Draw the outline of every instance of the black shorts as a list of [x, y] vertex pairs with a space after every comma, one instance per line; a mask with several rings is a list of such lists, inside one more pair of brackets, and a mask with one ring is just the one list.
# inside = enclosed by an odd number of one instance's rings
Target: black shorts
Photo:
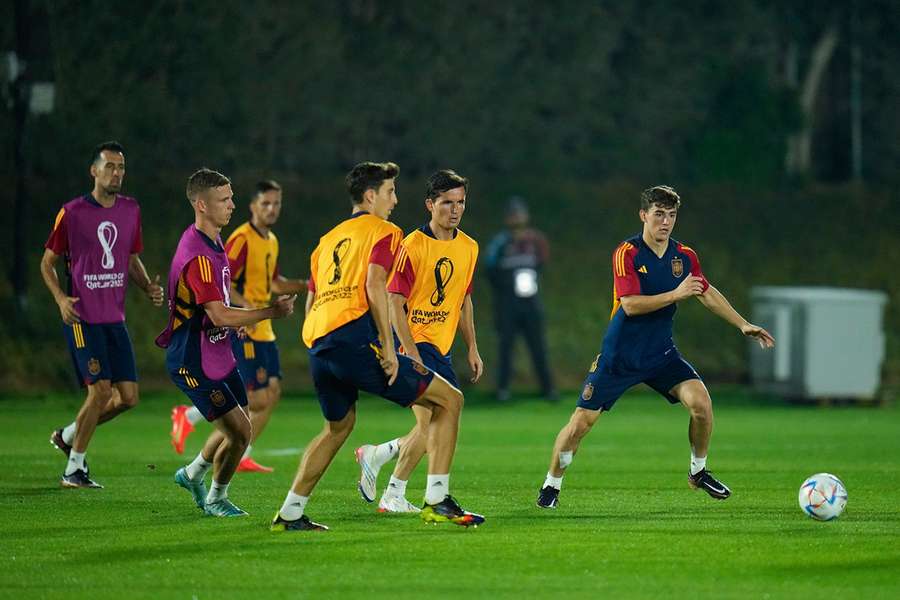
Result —
[[636, 384], [644, 383], [662, 395], [672, 404], [676, 404], [680, 401], [669, 393], [672, 388], [681, 382], [692, 379], [701, 379], [694, 368], [675, 350], [671, 350], [671, 357], [658, 366], [644, 371], [626, 371], [609, 364], [600, 354], [596, 359], [585, 381], [578, 403], [578, 407], [594, 410], [608, 411], [625, 391]]
[[124, 323], [102, 324], [91, 324], [80, 322], [72, 325], [64, 325], [64, 331], [76, 376], [81, 385], [85, 386], [94, 384], [101, 380], [109, 380], [113, 383], [124, 381], [138, 381], [134, 354], [128, 331]]
[[255, 341], [249, 338], [240, 339], [236, 336], [232, 336], [232, 346], [241, 376], [248, 390], [256, 390], [268, 387], [270, 378], [281, 378], [280, 358], [278, 348], [275, 342]]
[[344, 418], [357, 400], [360, 390], [382, 397], [405, 407], [409, 406], [422, 395], [434, 377], [434, 372], [406, 356], [398, 354], [399, 372], [393, 385], [388, 386], [387, 379], [380, 365], [379, 357], [381, 350], [375, 343], [364, 346], [337, 346], [310, 353], [310, 367], [323, 416], [330, 421], [338, 421]]
[[169, 374], [171, 379], [185, 394], [204, 417], [208, 421], [212, 422], [236, 407], [246, 407], [248, 403], [245, 387], [237, 368], [233, 369], [223, 380], [213, 380], [206, 377], [201, 368], [190, 370], [181, 368]]

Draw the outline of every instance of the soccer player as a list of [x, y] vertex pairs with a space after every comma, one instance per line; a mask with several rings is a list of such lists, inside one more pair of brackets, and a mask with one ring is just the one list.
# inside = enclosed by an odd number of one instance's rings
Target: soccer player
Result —
[[671, 238], [681, 201], [679, 196], [670, 186], [655, 186], [641, 193], [640, 219], [643, 223], [643, 232], [618, 245], [613, 255], [614, 300], [610, 322], [599, 354], [591, 365], [576, 410], [556, 438], [548, 473], [537, 500], [539, 508], [556, 508], [564, 474], [571, 463], [581, 441], [594, 425], [602, 412], [610, 410], [621, 395], [634, 384], [646, 383], [673, 404], [682, 403], [690, 413], [689, 432], [691, 455], [688, 484], [718, 499], [727, 499], [732, 491], [705, 468], [713, 423], [711, 399], [707, 389], [693, 367], [681, 357], [672, 340], [672, 325], [678, 302], [695, 296], [708, 309], [766, 348], [774, 347], [774, 338], [764, 329], [748, 322], [735, 311], [727, 299], [704, 277], [696, 251]]
[[[258, 308], [267, 306], [270, 302], [272, 294], [296, 294], [306, 289], [307, 280], [286, 278], [278, 272], [279, 244], [272, 228], [279, 218], [282, 204], [282, 188], [276, 181], [267, 180], [258, 182], [250, 204], [251, 220], [237, 227], [228, 238], [225, 246], [232, 278], [231, 297], [232, 305]], [[241, 376], [247, 389], [254, 441], [259, 438], [281, 396], [280, 380], [281, 376], [279, 354], [271, 321], [267, 320], [246, 328], [247, 337], [243, 339], [233, 335], [233, 349]], [[183, 453], [185, 441], [195, 424], [204, 418], [198, 408], [179, 405], [172, 410], [172, 443], [177, 453]], [[271, 472], [272, 468], [259, 464], [250, 457], [252, 445], [248, 445], [236, 471]]]
[[271, 524], [272, 531], [321, 530], [328, 528], [310, 520], [305, 512], [309, 496], [354, 427], [359, 389], [378, 395], [403, 406], [418, 404], [433, 412], [426, 445], [429, 456], [428, 477], [422, 518], [427, 522], [451, 522], [465, 526], [482, 524], [484, 517], [463, 510], [449, 494], [449, 472], [455, 450], [463, 398], [460, 391], [408, 356], [397, 355], [390, 321], [387, 283], [401, 241], [402, 231], [387, 220], [398, 201], [394, 182], [400, 171], [396, 163], [358, 163], [345, 178], [353, 207], [351, 216], [323, 235], [311, 256], [311, 272], [302, 337], [309, 350], [311, 371], [325, 421], [324, 429], [306, 447], [293, 486]]
[[[432, 174], [427, 183], [425, 205], [431, 216], [430, 221], [407, 236], [401, 243], [395, 272], [388, 287], [393, 325], [405, 354], [417, 362], [423, 364], [456, 388], [460, 386], [451, 363], [450, 351], [458, 326], [468, 347], [468, 362], [473, 375], [471, 382], [477, 382], [483, 371], [483, 362], [478, 351], [474, 325], [474, 310], [471, 298], [472, 282], [478, 255], [478, 243], [458, 229], [466, 207], [468, 180], [451, 170], [442, 170]], [[406, 485], [410, 474], [424, 455], [431, 411], [424, 406], [412, 405], [416, 423], [407, 436], [377, 445], [363, 445], [355, 451], [361, 469], [359, 489], [364, 501], [373, 502], [376, 495], [377, 474], [384, 463], [399, 454], [399, 459], [379, 504], [379, 512], [419, 512], [418, 508], [405, 498]]]
[[[137, 374], [133, 350], [125, 323], [125, 299], [128, 280], [134, 281], [157, 307], [162, 305], [164, 294], [157, 277], [152, 282], [139, 256], [142, 246], [140, 209], [136, 199], [120, 194], [125, 173], [124, 148], [115, 141], [99, 144], [94, 150], [89, 171], [94, 181], [93, 190], [66, 203], [58, 213], [41, 261], [41, 273], [45, 284], [57, 302], [64, 325], [63, 329], [78, 380], [87, 388], [87, 397], [74, 422], [52, 433], [50, 442], [68, 457], [61, 481], [63, 488], [102, 488], [90, 476], [85, 454], [97, 426], [109, 421], [138, 404]], [[69, 276], [66, 292], [60, 284], [55, 266], [62, 255]]]
[[[190, 492], [194, 501], [206, 514], [219, 517], [243, 516], [247, 514], [228, 499], [229, 483], [252, 435], [252, 427], [246, 408], [248, 403], [243, 382], [238, 371], [231, 343], [232, 329], [251, 326], [261, 321], [291, 315], [295, 296], [280, 296], [273, 305], [263, 308], [244, 309], [230, 306], [230, 268], [220, 236], [221, 228], [229, 222], [234, 206], [230, 180], [220, 173], [204, 168], [193, 173], [187, 182], [186, 195], [194, 210], [195, 222], [184, 231], [175, 252], [169, 274], [169, 323], [155, 343], [166, 350], [166, 366], [171, 379], [216, 428], [195, 460], [175, 473], [175, 482]], [[203, 479], [211, 466], [213, 470], [212, 484], [208, 492]]]

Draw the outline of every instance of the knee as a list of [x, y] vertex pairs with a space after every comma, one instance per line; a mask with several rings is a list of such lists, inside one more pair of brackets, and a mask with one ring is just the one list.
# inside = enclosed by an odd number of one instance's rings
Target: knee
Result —
[[326, 431], [328, 435], [342, 444], [349, 436], [353, 429], [355, 424], [355, 412], [350, 411], [344, 418], [339, 421], [329, 421], [326, 427]]
[[88, 398], [90, 402], [100, 405], [102, 408], [112, 398], [113, 388], [108, 380], [103, 380], [91, 385], [89, 389]]
[[126, 409], [130, 409], [135, 407], [139, 402], [139, 394], [136, 389], [133, 391], [125, 391], [127, 392], [118, 391], [121, 399], [121, 406]]
[[692, 417], [699, 419], [707, 419], [712, 417], [712, 408], [711, 399], [708, 394], [697, 394], [686, 400], [685, 403]]
[[596, 418], [592, 418], [588, 415], [581, 412], [576, 412], [570, 420], [570, 433], [572, 437], [579, 440], [585, 436], [592, 428], [593, 424], [596, 422]]
[[232, 433], [232, 442], [242, 447], [249, 445], [252, 439], [252, 427], [251, 423], [248, 419], [240, 422], [240, 424]]

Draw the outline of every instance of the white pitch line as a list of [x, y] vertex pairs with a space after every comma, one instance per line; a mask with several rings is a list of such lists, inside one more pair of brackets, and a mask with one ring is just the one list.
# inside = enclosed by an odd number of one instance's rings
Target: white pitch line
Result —
[[303, 448], [280, 448], [282, 449], [263, 450], [256, 452], [259, 454], [269, 456], [288, 456], [297, 455], [303, 452]]

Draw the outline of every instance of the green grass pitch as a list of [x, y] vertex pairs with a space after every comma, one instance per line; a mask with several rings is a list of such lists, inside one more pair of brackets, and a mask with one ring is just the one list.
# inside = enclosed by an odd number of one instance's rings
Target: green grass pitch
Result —
[[[713, 391], [717, 419], [709, 467], [733, 488], [733, 498], [720, 503], [687, 488], [687, 413], [648, 393], [632, 393], [599, 420], [568, 472], [558, 511], [543, 511], [533, 506], [554, 437], [572, 409], [572, 395], [556, 406], [533, 400], [499, 407], [475, 397], [466, 408], [450, 487], [463, 506], [486, 514], [487, 522], [477, 530], [423, 524], [414, 516], [382, 516], [358, 497], [353, 449], [362, 443], [383, 441], [404, 433], [413, 422], [411, 414], [379, 399], [361, 399], [356, 430], [313, 495], [307, 514], [333, 527], [327, 533], [273, 534], [266, 528], [292, 480], [300, 448], [322, 426], [316, 402], [311, 396], [285, 397], [253, 454], [261, 462], [276, 467], [273, 475], [237, 475], [230, 496], [252, 516], [235, 520], [203, 518], [186, 493], [171, 482], [174, 471], [198, 450], [208, 429], [204, 424], [190, 437], [185, 457], [175, 455], [168, 442], [168, 410], [183, 398], [175, 394], [146, 397], [138, 408], [98, 430], [88, 456], [93, 474], [105, 490], [63, 490], [57, 483], [65, 461], [47, 442], [50, 431], [71, 419], [80, 401], [76, 396], [0, 400], [0, 457], [0, 597], [19, 598], [441, 597], [776, 598], [898, 598], [900, 587], [900, 410], [791, 407], [736, 391]], [[838, 521], [820, 524], [801, 514], [796, 493], [806, 475], [828, 470], [842, 478], [850, 493], [846, 511]], [[424, 464], [411, 478], [408, 497], [418, 503], [424, 486]], [[386, 482], [390, 464], [378, 482]]]

